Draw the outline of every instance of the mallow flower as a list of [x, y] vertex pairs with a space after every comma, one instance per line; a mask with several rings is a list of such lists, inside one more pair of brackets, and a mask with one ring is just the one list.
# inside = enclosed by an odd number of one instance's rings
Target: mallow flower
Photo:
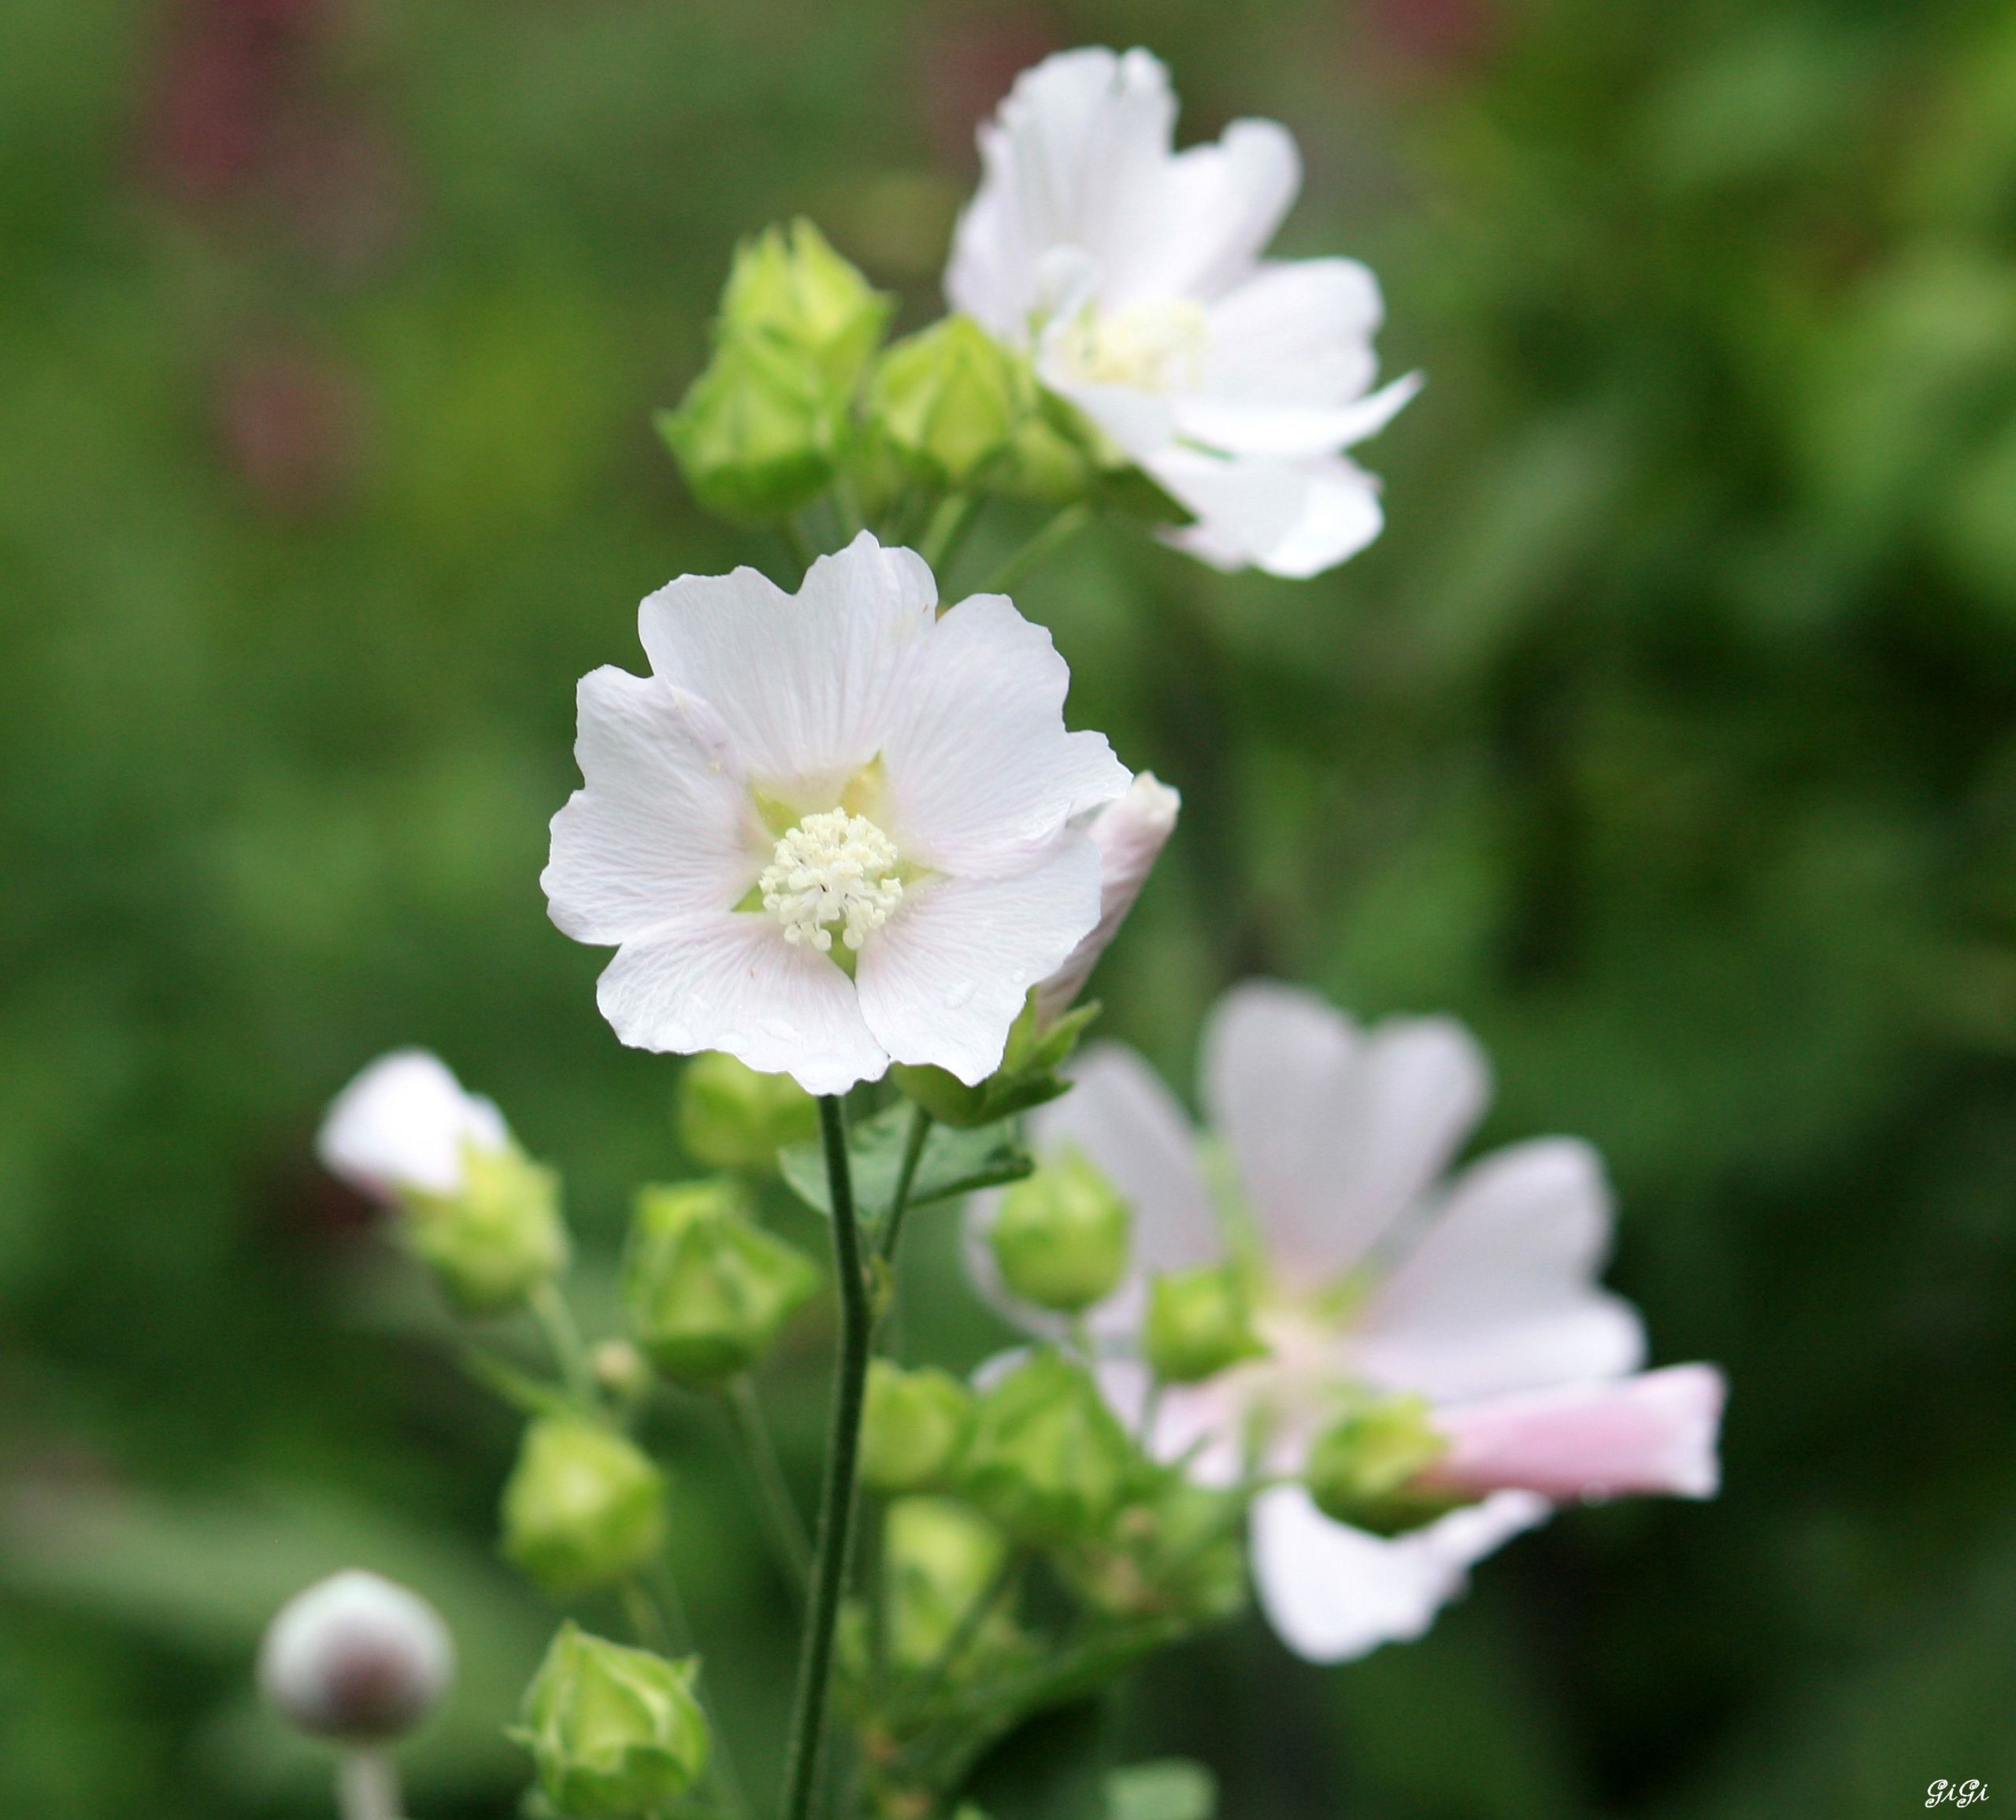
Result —
[[[1208, 1485], [1266, 1481], [1251, 1508], [1252, 1566], [1261, 1603], [1283, 1640], [1309, 1659], [1336, 1662], [1424, 1632], [1476, 1562], [1565, 1502], [1636, 1492], [1712, 1496], [1723, 1382], [1714, 1368], [1692, 1365], [1636, 1376], [1645, 1344], [1636, 1310], [1597, 1284], [1611, 1230], [1612, 1205], [1599, 1160], [1585, 1144], [1558, 1137], [1515, 1144], [1443, 1177], [1488, 1100], [1488, 1065], [1470, 1035], [1447, 1018], [1398, 1020], [1364, 1030], [1309, 992], [1250, 982], [1220, 1002], [1206, 1032], [1200, 1085], [1214, 1136], [1200, 1137], [1174, 1098], [1134, 1052], [1111, 1044], [1088, 1050], [1075, 1069], [1076, 1088], [1031, 1118], [1038, 1151], [1089, 1158], [1132, 1207], [1135, 1249], [1130, 1274], [1084, 1318], [1115, 1407], [1152, 1426], [1147, 1444]], [[1151, 1399], [1143, 1337], [1155, 1282], [1192, 1282], [1215, 1266], [1236, 1273], [1259, 1351], [1195, 1383], [1165, 1383]], [[1399, 1464], [1379, 1488], [1396, 1492], [1418, 1518], [1394, 1525], [1335, 1521], [1300, 1481], [1354, 1411], [1376, 1418], [1363, 1465]], [[1058, 1319], [1014, 1298], [986, 1240], [998, 1196], [970, 1207], [969, 1263], [984, 1293], [1031, 1333], [1054, 1336]]]
[[752, 569], [675, 580], [643, 602], [639, 628], [651, 674], [601, 668], [581, 680], [577, 758], [585, 783], [554, 818], [544, 885], [554, 921], [574, 939], [618, 948], [598, 987], [599, 1006], [623, 1042], [658, 1051], [724, 1051], [762, 1072], [788, 1073], [810, 1092], [835, 1095], [899, 1063], [936, 1066], [973, 1086], [994, 1071], [1030, 988], [1065, 962], [1101, 914], [1101, 852], [1082, 824], [1131, 780], [1099, 733], [1066, 732], [1062, 714], [1069, 676], [1048, 636], [1000, 595], [973, 595], [939, 614], [934, 577], [921, 558], [863, 534], [843, 551], [819, 559], [791, 595]]
[[1022, 75], [980, 139], [983, 180], [958, 224], [945, 282], [949, 302], [1032, 361], [1044, 387], [1070, 403], [1195, 519], [1169, 540], [1213, 565], [1304, 578], [1338, 564], [1374, 539], [1383, 525], [1376, 482], [1341, 452], [1381, 428], [1418, 387], [1411, 376], [1370, 391], [1377, 367], [1371, 340], [1384, 315], [1377, 282], [1363, 265], [1340, 258], [1269, 262], [1260, 257], [1300, 187], [1299, 160], [1292, 135], [1272, 121], [1236, 121], [1217, 143], [1173, 150], [1177, 103], [1164, 66], [1148, 52], [1086, 48], [1054, 55]]

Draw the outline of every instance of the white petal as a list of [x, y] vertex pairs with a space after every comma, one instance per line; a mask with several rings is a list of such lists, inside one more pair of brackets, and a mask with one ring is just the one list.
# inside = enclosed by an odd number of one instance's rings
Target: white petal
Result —
[[1418, 373], [1395, 380], [1377, 393], [1336, 406], [1260, 404], [1227, 401], [1195, 394], [1174, 400], [1172, 413], [1176, 427], [1184, 436], [1231, 454], [1308, 458], [1345, 448], [1377, 432], [1420, 389], [1422, 378]]
[[728, 908], [743, 897], [768, 855], [769, 844], [734, 773], [719, 718], [705, 702], [665, 683], [605, 666], [583, 677], [578, 688], [579, 726], [575, 754], [586, 783], [551, 820], [551, 856], [540, 880], [554, 924], [576, 940], [620, 943], [671, 920]]
[[1008, 1032], [1034, 983], [1054, 969], [1098, 919], [1100, 874], [1098, 848], [1081, 830], [1067, 830], [1030, 870], [1006, 878], [941, 877], [924, 880], [907, 890], [897, 910], [863, 947], [857, 969], [860, 1010], [876, 1040], [897, 1062], [942, 1066], [971, 1086], [999, 1067]]
[[1371, 341], [1384, 317], [1378, 281], [1369, 269], [1352, 259], [1331, 258], [1267, 264], [1210, 306], [1208, 316], [1210, 334], [1197, 393], [1226, 403], [1303, 407], [1333, 407], [1349, 403], [1366, 391], [1377, 371]]
[[1140, 460], [1166, 449], [1177, 433], [1177, 423], [1173, 400], [1165, 394], [1129, 386], [1090, 384], [1078, 376], [1068, 355], [1062, 350], [1071, 330], [1068, 324], [1058, 324], [1046, 338], [1036, 363], [1038, 376], [1046, 387], [1079, 409], [1121, 449]]
[[1136, 775], [1125, 794], [1095, 814], [1086, 829], [1099, 850], [1102, 869], [1099, 921], [1058, 969], [1045, 979], [1038, 990], [1037, 1014], [1047, 1025], [1069, 1008], [1128, 915], [1174, 828], [1180, 806], [1180, 795], [1146, 771]]
[[758, 1071], [790, 1073], [809, 1093], [836, 1094], [884, 1073], [889, 1059], [863, 1022], [854, 984], [826, 954], [786, 942], [781, 925], [765, 914], [724, 912], [658, 931], [621, 949], [598, 983], [598, 1005], [622, 1041], [633, 1047], [672, 1054], [724, 1050]]
[[743, 568], [724, 577], [682, 576], [649, 597], [639, 609], [639, 635], [657, 676], [703, 699], [721, 717], [744, 773], [788, 801], [826, 810], [842, 783], [876, 755], [895, 702], [906, 693], [910, 666], [933, 625], [937, 589], [928, 567], [909, 550], [883, 548], [865, 532], [845, 550], [815, 562], [796, 595], [786, 595], [754, 570]]
[[1384, 1643], [1416, 1639], [1425, 1633], [1443, 1605], [1466, 1589], [1468, 1568], [1519, 1533], [1540, 1523], [1550, 1511], [1547, 1500], [1525, 1492], [1505, 1492], [1399, 1537], [1381, 1537], [1332, 1522], [1321, 1514], [1303, 1488], [1291, 1485], [1263, 1492], [1251, 1507], [1253, 1572], [1261, 1603], [1276, 1632], [1289, 1648], [1310, 1662], [1330, 1663], [1360, 1658]]
[[1232, 123], [1217, 144], [1194, 146], [1165, 165], [1157, 207], [1143, 211], [1132, 235], [1114, 248], [1103, 295], [1109, 306], [1145, 299], [1182, 296], [1208, 301], [1242, 284], [1287, 213], [1299, 187], [1302, 170], [1294, 139], [1284, 128], [1270, 120], [1245, 120]]
[[1169, 157], [1176, 105], [1163, 65], [1147, 52], [1086, 48], [1054, 55], [1020, 76], [993, 122], [980, 129], [982, 184], [958, 225], [946, 286], [949, 301], [1012, 342], [1024, 338], [1039, 298], [1038, 270], [1045, 253], [1059, 246], [1082, 249], [1104, 266], [1138, 234], [1143, 212], [1152, 206]]
[[332, 1103], [317, 1136], [317, 1155], [331, 1173], [372, 1197], [387, 1200], [402, 1191], [452, 1195], [463, 1182], [466, 1144], [485, 1150], [502, 1149], [510, 1140], [502, 1116], [491, 1099], [467, 1093], [439, 1058], [424, 1051], [410, 1048], [387, 1054], [364, 1069]]
[[1025, 871], [1074, 816], [1119, 797], [1131, 780], [1100, 733], [1065, 732], [1062, 713], [1069, 675], [1047, 630], [1023, 618], [1004, 596], [981, 595], [965, 599], [938, 621], [913, 665], [901, 698], [888, 706], [882, 749], [889, 818], [885, 827], [906, 860], [941, 872], [969, 877], [1003, 877]]
[[1266, 981], [1236, 987], [1215, 1008], [1204, 1036], [1201, 1092], [1214, 1125], [1229, 1140], [1251, 1208], [1284, 1277], [1312, 1286], [1333, 1279], [1360, 1260], [1384, 1231], [1430, 1187], [1480, 1114], [1488, 1093], [1488, 1067], [1474, 1040], [1453, 1020], [1393, 1020], [1366, 1034], [1314, 994]]
[[1631, 1306], [1595, 1285], [1607, 1252], [1613, 1210], [1600, 1161], [1585, 1144], [1549, 1138], [1506, 1148], [1481, 1161], [1462, 1176], [1406, 1255], [1370, 1298], [1356, 1336], [1364, 1369], [1389, 1385], [1447, 1400], [1616, 1377], [1637, 1368], [1644, 1354], [1643, 1326]]
[[1384, 525], [1374, 480], [1343, 457], [1301, 460], [1270, 457], [1224, 457], [1180, 445], [1140, 459], [1143, 467], [1199, 521], [1195, 525], [1166, 531], [1165, 541], [1217, 567], [1229, 570], [1251, 565], [1286, 579], [1307, 579], [1342, 562], [1375, 539]]

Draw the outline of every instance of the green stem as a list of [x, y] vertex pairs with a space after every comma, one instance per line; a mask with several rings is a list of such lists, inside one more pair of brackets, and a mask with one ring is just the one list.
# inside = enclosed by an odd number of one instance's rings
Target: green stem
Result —
[[914, 1181], [933, 1121], [932, 1117], [922, 1105], [913, 1103], [911, 1119], [894, 1192], [881, 1233], [880, 1248], [883, 1260], [893, 1266]]
[[836, 1096], [821, 1096], [819, 1110], [828, 1175], [840, 1316], [837, 1370], [809, 1614], [784, 1773], [781, 1820], [807, 1820], [812, 1809], [830, 1694], [834, 1640], [844, 1588], [855, 1495], [859, 1436], [871, 1343], [871, 1317], [853, 1195], [843, 1105]]
[[376, 1748], [358, 1748], [346, 1751], [339, 1759], [336, 1772], [338, 1807], [341, 1820], [399, 1820], [402, 1807], [398, 1775], [389, 1753]]
[[918, 547], [918, 553], [940, 580], [941, 599], [944, 594], [943, 571], [956, 554], [981, 503], [974, 495], [954, 493], [946, 497], [938, 506]]
[[1031, 569], [1091, 522], [1095, 513], [1090, 503], [1080, 501], [1062, 508], [1027, 542], [1003, 562], [979, 592], [994, 594], [1006, 593]]
[[784, 1476], [752, 1380], [745, 1373], [733, 1380], [723, 1391], [723, 1401], [744, 1463], [755, 1488], [766, 1534], [776, 1557], [796, 1590], [803, 1594], [810, 1574], [811, 1551], [796, 1504]]
[[529, 1305], [545, 1336], [565, 1386], [585, 1412], [593, 1414], [599, 1409], [601, 1400], [589, 1354], [568, 1301], [554, 1281], [549, 1278], [539, 1284], [530, 1293]]

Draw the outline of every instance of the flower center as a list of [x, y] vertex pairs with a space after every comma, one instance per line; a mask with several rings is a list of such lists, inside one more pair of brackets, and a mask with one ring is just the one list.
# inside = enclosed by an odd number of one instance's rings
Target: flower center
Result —
[[897, 849], [885, 833], [868, 818], [839, 808], [807, 816], [778, 840], [771, 863], [758, 880], [764, 908], [779, 917], [788, 941], [827, 952], [832, 947], [832, 925], [839, 924], [845, 947], [854, 951], [894, 913], [903, 896]]
[[1201, 306], [1186, 299], [1140, 301], [1102, 316], [1088, 308], [1073, 323], [1064, 339], [1063, 357], [1080, 378], [1088, 384], [1160, 392], [1198, 384], [1209, 337], [1207, 318]]

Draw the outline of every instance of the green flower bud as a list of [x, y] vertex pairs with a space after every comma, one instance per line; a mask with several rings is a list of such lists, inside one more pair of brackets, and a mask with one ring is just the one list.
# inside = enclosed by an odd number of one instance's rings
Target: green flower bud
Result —
[[1245, 1565], [1240, 1535], [1245, 1503], [1238, 1494], [1197, 1486], [1176, 1472], [1161, 1474], [1151, 1488], [1125, 1506], [1102, 1535], [1059, 1557], [1058, 1568], [1090, 1605], [1112, 1616], [1131, 1619], [1178, 1616], [1199, 1622], [1216, 1622], [1240, 1611], [1246, 1599]]
[[1148, 1364], [1161, 1378], [1174, 1384], [1191, 1384], [1207, 1378], [1242, 1360], [1265, 1354], [1266, 1348], [1252, 1328], [1246, 1288], [1236, 1266], [1225, 1264], [1155, 1276], [1151, 1284], [1143, 1346]]
[[723, 340], [758, 336], [800, 357], [817, 374], [824, 396], [844, 402], [851, 395], [893, 313], [894, 299], [872, 288], [858, 269], [836, 252], [814, 224], [801, 217], [787, 229], [773, 225], [738, 249], [723, 295], [718, 332]]
[[1117, 1510], [1141, 1461], [1131, 1440], [1085, 1368], [1051, 1349], [1032, 1353], [980, 1398], [962, 1477], [966, 1494], [1014, 1537], [1041, 1547], [1095, 1534]]
[[643, 1815], [657, 1811], [691, 1788], [705, 1769], [710, 1751], [709, 1729], [692, 1686], [699, 1666], [697, 1657], [676, 1662], [587, 1634], [570, 1621], [562, 1623], [526, 1692], [520, 1725], [511, 1735], [532, 1752], [542, 1793], [558, 1813], [584, 1820]]
[[869, 419], [902, 464], [918, 478], [937, 487], [965, 487], [982, 469], [1004, 454], [1033, 402], [1033, 382], [1026, 361], [1007, 350], [969, 317], [954, 314], [895, 344], [885, 352], [869, 384], [867, 404]]
[[[1007, 1558], [1007, 1543], [999, 1530], [968, 1505], [943, 1497], [905, 1497], [890, 1504], [885, 1518], [884, 1566], [888, 1644], [891, 1657], [899, 1666], [920, 1670], [936, 1662], [976, 1602], [995, 1585]], [[1006, 1612], [997, 1614], [975, 1639], [974, 1657], [984, 1657], [987, 1643], [1005, 1644], [1015, 1633]]]
[[1131, 1223], [1130, 1210], [1102, 1174], [1080, 1151], [1070, 1148], [1004, 1193], [988, 1236], [1004, 1281], [1014, 1294], [1043, 1308], [1074, 1314], [1103, 1299], [1118, 1285], [1127, 1265]]
[[741, 1190], [732, 1181], [713, 1181], [641, 1190], [623, 1276], [623, 1296], [636, 1340], [662, 1372], [691, 1388], [713, 1388], [747, 1370], [766, 1352], [785, 1321], [817, 1289], [818, 1271], [801, 1251], [753, 1223]]
[[733, 520], [760, 521], [785, 517], [817, 497], [832, 480], [845, 426], [845, 409], [828, 398], [817, 373], [765, 339], [752, 337], [724, 341], [675, 411], [659, 413], [655, 423], [695, 497], [710, 510]]
[[788, 1075], [758, 1073], [725, 1052], [706, 1052], [689, 1061], [680, 1076], [676, 1100], [676, 1129], [686, 1153], [709, 1168], [774, 1173], [779, 1149], [815, 1136], [817, 1127], [817, 1103]]
[[1447, 1443], [1432, 1425], [1428, 1403], [1420, 1397], [1401, 1395], [1354, 1409], [1322, 1433], [1311, 1447], [1304, 1469], [1304, 1480], [1317, 1507], [1335, 1521], [1380, 1533], [1398, 1533], [1431, 1521], [1462, 1501], [1437, 1494], [1412, 1492], [1409, 1485], [1447, 1451]]
[[879, 1492], [893, 1493], [921, 1491], [944, 1481], [962, 1448], [973, 1420], [973, 1399], [966, 1388], [945, 1372], [931, 1367], [909, 1372], [879, 1358], [869, 1366], [861, 1444], [861, 1474], [865, 1481]]
[[569, 1261], [569, 1246], [558, 1208], [558, 1178], [553, 1171], [528, 1159], [513, 1144], [490, 1148], [469, 1143], [464, 1146], [461, 1184], [454, 1193], [440, 1195], [409, 1188], [401, 1195], [402, 1234], [406, 1246], [433, 1271], [447, 1296], [460, 1309], [469, 1314], [493, 1313], [520, 1304], [533, 1288], [561, 1273]]
[[549, 1592], [564, 1596], [623, 1581], [643, 1566], [661, 1548], [665, 1533], [664, 1476], [647, 1457], [624, 1436], [581, 1418], [551, 1418], [535, 1422], [527, 1429], [517, 1461], [503, 1491], [501, 1510], [503, 1553], [514, 1565]]

